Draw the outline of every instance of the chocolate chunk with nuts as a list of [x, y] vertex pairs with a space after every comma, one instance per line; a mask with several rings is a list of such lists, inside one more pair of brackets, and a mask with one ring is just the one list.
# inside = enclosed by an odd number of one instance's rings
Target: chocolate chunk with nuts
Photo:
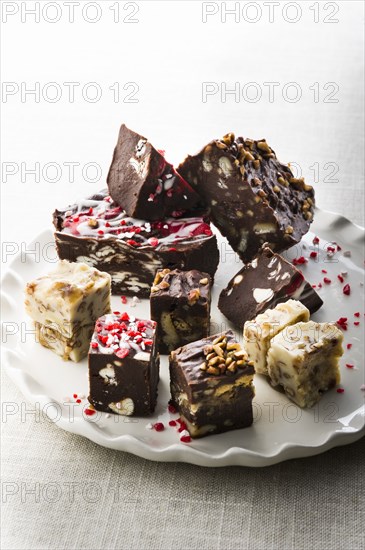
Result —
[[253, 376], [254, 372], [253, 362], [248, 361], [246, 353], [236, 340], [232, 331], [228, 331], [222, 334], [213, 336], [191, 343], [172, 352], [170, 356], [170, 372], [172, 403], [177, 409], [191, 436], [195, 438], [202, 437], [207, 435], [250, 426], [253, 421], [252, 400], [254, 396]]
[[213, 140], [194, 156], [188, 156], [178, 168], [178, 172], [184, 177], [201, 196], [206, 205], [210, 207], [212, 220], [244, 262], [250, 261], [266, 241], [274, 251], [280, 252], [297, 243], [308, 230], [313, 218], [314, 192], [311, 186], [305, 184], [304, 180], [295, 178], [289, 166], [282, 164], [264, 139], [257, 141], [240, 137], [235, 139], [234, 134], [228, 134], [221, 140]]
[[299, 270], [281, 256], [265, 246], [252, 261], [244, 266], [231, 280], [220, 295], [218, 305], [223, 314], [234, 324], [242, 328], [245, 322], [251, 320], [264, 311], [290, 299], [300, 300], [312, 314], [322, 306], [323, 301], [307, 281]]
[[151, 290], [150, 302], [151, 308], [151, 318], [158, 323], [158, 338], [159, 352], [166, 354], [173, 350], [190, 342], [205, 337], [209, 334], [211, 296], [211, 277], [206, 273], [195, 270], [185, 271], [165, 269], [157, 271]]

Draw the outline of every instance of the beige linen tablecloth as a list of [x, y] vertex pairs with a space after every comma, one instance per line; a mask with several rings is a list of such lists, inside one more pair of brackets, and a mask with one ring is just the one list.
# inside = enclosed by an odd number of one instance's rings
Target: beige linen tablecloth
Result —
[[[263, 2], [142, 2], [81, 2], [74, 5], [74, 22], [65, 2], [40, 3], [39, 23], [26, 12], [35, 2], [2, 2], [7, 11], [2, 26], [4, 51], [2, 77], [7, 82], [6, 99], [2, 106], [3, 124], [2, 239], [19, 249], [50, 224], [51, 211], [104, 186], [119, 124], [123, 121], [151, 138], [157, 147], [166, 148], [175, 163], [213, 138], [232, 130], [248, 137], [266, 137], [283, 161], [291, 161], [296, 171], [315, 185], [319, 207], [341, 213], [357, 223], [363, 224], [364, 181], [363, 176], [363, 2], [281, 2], [274, 8]], [[364, 500], [365, 440], [309, 458], [289, 461], [268, 468], [203, 468], [184, 464], [156, 463], [100, 447], [80, 437], [65, 432], [41, 418], [15, 413], [2, 420], [2, 546], [3, 550], [137, 549], [141, 550], [312, 549], [364, 549], [365, 504]], [[21, 404], [25, 398], [3, 372], [1, 387], [3, 403]], [[222, 13], [233, 5], [234, 16]], [[73, 101], [68, 83], [74, 82]], [[35, 88], [35, 96], [25, 92]]]

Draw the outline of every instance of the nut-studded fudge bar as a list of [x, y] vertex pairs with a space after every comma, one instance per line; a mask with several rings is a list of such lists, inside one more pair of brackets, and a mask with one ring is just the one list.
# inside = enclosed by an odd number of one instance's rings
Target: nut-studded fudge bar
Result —
[[182, 213], [195, 207], [199, 201], [199, 196], [183, 178], [177, 173], [172, 165], [166, 161], [163, 154], [152, 146], [148, 139], [129, 129], [123, 124], [120, 129], [119, 136], [107, 180], [110, 194], [115, 202], [123, 207], [129, 216], [146, 220], [158, 220], [170, 216], [180, 217]]
[[158, 328], [158, 344], [160, 353], [168, 354], [173, 350], [186, 344], [209, 335], [211, 292], [211, 279], [208, 274], [197, 270], [184, 271], [164, 269], [157, 272], [151, 291], [150, 301], [151, 313], [151, 318], [157, 322]]
[[111, 282], [110, 275], [99, 271], [83, 263], [72, 263], [65, 260], [59, 262], [55, 270], [27, 284], [26, 289], [25, 309], [35, 323], [37, 339], [42, 345], [51, 349], [66, 360], [70, 359], [76, 362], [87, 355], [95, 322], [98, 317], [110, 312], [110, 290]]
[[159, 378], [159, 358], [156, 342], [156, 322], [149, 320], [137, 319], [125, 313], [115, 313], [101, 317], [96, 323], [95, 329], [90, 346], [89, 357], [89, 402], [98, 410], [128, 416], [145, 416], [151, 414], [154, 410], [157, 398], [157, 389]]
[[176, 219], [170, 218], [156, 222], [149, 222], [129, 217], [124, 210], [113, 202], [106, 190], [64, 209], [55, 211], [53, 218], [56, 229], [55, 237], [59, 258], [75, 261], [83, 261], [109, 273], [112, 278], [112, 292], [116, 294], [136, 295], [147, 298], [157, 269], [164, 268], [189, 270], [194, 269], [208, 272], [213, 278], [219, 261], [219, 254], [216, 237], [212, 233], [208, 220], [203, 216]]
[[213, 336], [191, 343], [172, 352], [170, 356], [170, 374], [172, 402], [179, 412], [191, 436], [195, 438], [239, 428], [243, 428], [251, 425], [253, 421], [252, 400], [254, 396], [253, 376], [254, 372], [253, 364], [247, 360], [247, 354], [236, 340], [232, 331], [228, 331], [220, 335]]
[[279, 303], [284, 302], [289, 299], [299, 300], [313, 313], [322, 306], [323, 301], [307, 281], [299, 270], [281, 256], [274, 253], [269, 247], [264, 247], [252, 261], [244, 266], [231, 280], [228, 285], [221, 293], [219, 298], [218, 307], [231, 322], [241, 328], [246, 321], [253, 319], [268, 308], [273, 308]]
[[244, 262], [250, 261], [265, 242], [274, 250], [280, 252], [297, 243], [308, 230], [313, 217], [314, 193], [312, 186], [305, 184], [304, 180], [295, 178], [289, 167], [279, 162], [274, 152], [264, 139], [257, 141], [240, 137], [236, 139], [231, 132], [219, 140], [213, 140], [196, 155], [187, 157], [177, 170], [196, 190], [210, 207], [212, 220]]
[[244, 339], [244, 346], [250, 360], [253, 361], [256, 373], [261, 374], [268, 374], [267, 369], [267, 355], [269, 348], [271, 339], [288, 326], [303, 321], [309, 321], [309, 311], [301, 302], [293, 300], [288, 300], [287, 302], [278, 304], [274, 309], [267, 309], [264, 313], [260, 314], [254, 320], [245, 322], [243, 335]]
[[282, 387], [289, 398], [301, 407], [311, 407], [321, 399], [322, 393], [340, 383], [339, 360], [343, 353], [342, 343], [344, 334], [332, 323], [316, 323], [311, 321], [306, 323], [300, 323], [287, 328], [272, 339], [268, 355], [268, 372], [272, 385]]

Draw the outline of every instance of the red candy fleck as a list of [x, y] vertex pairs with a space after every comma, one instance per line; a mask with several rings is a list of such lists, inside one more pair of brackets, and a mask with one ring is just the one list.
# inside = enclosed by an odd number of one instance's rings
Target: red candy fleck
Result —
[[90, 207], [87, 213], [87, 215], [92, 215], [93, 213], [93, 209], [94, 208]]
[[121, 301], [123, 304], [127, 304], [127, 297], [125, 296], [121, 296]]
[[330, 279], [326, 277], [324, 277], [323, 282], [326, 284], [331, 284], [331, 279]]
[[191, 438], [190, 435], [184, 435], [180, 437], [180, 441], [184, 443], [189, 443], [191, 442]]
[[100, 235], [104, 235], [104, 231], [103, 230], [99, 230], [96, 232]]
[[129, 355], [129, 349], [127, 348], [120, 348], [122, 349], [118, 349], [115, 353], [116, 356], [122, 359]]
[[342, 317], [338, 319], [336, 323], [341, 329], [346, 330], [347, 330], [348, 326], [348, 319], [344, 317]]
[[348, 295], [350, 295], [351, 289], [350, 290], [350, 286], [351, 285], [347, 284], [343, 287], [343, 294]]
[[313, 239], [313, 244], [317, 244], [321, 241], [320, 240], [316, 235]]
[[88, 408], [84, 410], [85, 415], [90, 416], [94, 415], [97, 412], [93, 409], [90, 409]]
[[342, 388], [337, 388], [337, 393], [344, 393], [345, 390]]
[[342, 247], [340, 245], [336, 244], [337, 247], [337, 251], [341, 251], [342, 249]]
[[153, 237], [149, 239], [149, 244], [154, 247], [158, 246], [159, 242], [157, 238]]
[[97, 349], [99, 346], [100, 345], [96, 342], [91, 342], [91, 346], [93, 349]]
[[77, 394], [73, 394], [73, 396], [75, 399], [79, 396]]
[[121, 314], [120, 319], [123, 321], [129, 321], [130, 318], [129, 317], [128, 313], [125, 312]]
[[81, 399], [77, 399], [76, 402], [76, 403], [80, 404], [81, 403]]
[[354, 324], [355, 326], [359, 326], [360, 323], [357, 321], [358, 322], [354, 322]]
[[160, 432], [164, 430], [165, 428], [163, 423], [159, 422], [158, 422], [154, 424], [153, 425], [153, 429], [158, 432]]
[[302, 265], [306, 263], [307, 263], [307, 259], [303, 256], [298, 257], [300, 258], [294, 258], [292, 262], [294, 266], [295, 265]]
[[151, 339], [145, 339], [144, 342], [146, 346], [152, 346], [153, 342], [153, 340]]
[[170, 420], [169, 422], [169, 426], [174, 427], [178, 424], [177, 423], [175, 420]]
[[328, 246], [327, 249], [328, 252], [333, 253], [335, 252], [335, 248], [331, 246]]
[[354, 365], [352, 364], [346, 364], [346, 367], [350, 369], [354, 368]]
[[347, 347], [348, 351], [349, 350], [351, 349], [353, 344], [352, 343], [348, 343], [346, 347]]
[[342, 275], [337, 275], [338, 280], [342, 283], [344, 282], [344, 279]]
[[110, 227], [110, 223], [108, 222], [107, 222], [104, 224], [106, 225], [104, 226], [109, 228]]
[[173, 414], [175, 414], [177, 411], [175, 407], [171, 404], [169, 402], [168, 407], [168, 411]]
[[75, 222], [79, 222], [79, 216], [74, 216], [73, 221]]
[[136, 247], [140, 246], [140, 243], [136, 242], [135, 240], [129, 239], [125, 241], [127, 242], [126, 243], [131, 246]]
[[311, 252], [310, 253], [310, 258], [314, 258], [313, 259], [317, 258], [318, 254], [317, 252], [313, 251]]
[[312, 287], [313, 288], [315, 289], [317, 286], [318, 285], [313, 284]]
[[174, 252], [178, 250], [177, 249], [173, 247], [170, 247], [169, 250], [170, 252]]
[[327, 270], [323, 269], [322, 270], [321, 269], [322, 273], [327, 274]]
[[186, 430], [187, 428], [186, 424], [184, 423], [186, 422], [180, 421], [179, 420], [180, 426], [178, 430], [179, 434], [180, 433]]
[[354, 312], [354, 316], [359, 318], [360, 316], [360, 312], [356, 312], [355, 314]]

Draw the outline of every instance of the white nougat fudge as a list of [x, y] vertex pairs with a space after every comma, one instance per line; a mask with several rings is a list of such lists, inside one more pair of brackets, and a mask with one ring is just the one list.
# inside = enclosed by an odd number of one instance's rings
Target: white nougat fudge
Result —
[[305, 323], [301, 323], [288, 327], [273, 338], [268, 354], [268, 371], [272, 385], [282, 387], [289, 398], [301, 407], [311, 407], [318, 402], [324, 392], [340, 383], [339, 360], [343, 353], [343, 333], [332, 323], [317, 323], [310, 321]]
[[260, 314], [254, 320], [245, 322], [243, 334], [244, 346], [248, 354], [249, 360], [254, 361], [255, 373], [267, 375], [267, 353], [269, 349], [271, 339], [288, 326], [303, 321], [308, 321], [310, 313], [308, 309], [299, 301], [291, 299], [284, 303], [280, 303], [273, 309], [267, 309], [264, 313]]
[[70, 359], [77, 362], [87, 355], [90, 341], [96, 320], [103, 315], [110, 312], [110, 300], [111, 278], [109, 274], [102, 272], [83, 263], [71, 263], [63, 259], [57, 265], [55, 270], [27, 284], [26, 289], [25, 309], [35, 323], [37, 339], [42, 345], [51, 349], [66, 360]]

